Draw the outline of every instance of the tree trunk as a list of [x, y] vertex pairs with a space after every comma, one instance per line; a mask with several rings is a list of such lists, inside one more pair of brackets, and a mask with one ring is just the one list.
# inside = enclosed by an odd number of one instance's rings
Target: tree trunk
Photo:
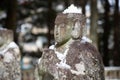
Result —
[[115, 8], [114, 17], [114, 55], [113, 53], [114, 57], [113, 55], [114, 63], [115, 66], [120, 66], [120, 27], [119, 23], [120, 19], [119, 14], [119, 0], [116, 0]]
[[103, 53], [104, 51], [103, 59], [104, 65], [107, 66], [109, 65], [109, 58], [108, 45], [108, 40], [110, 32], [109, 18], [109, 14], [110, 10], [109, 11], [110, 6], [108, 0], [105, 0], [105, 8], [104, 19], [105, 21], [103, 29], [104, 30], [103, 37]]
[[87, 2], [87, 0], [74, 0], [74, 4], [77, 6], [82, 8], [82, 13], [85, 14], [85, 6]]
[[70, 3], [69, 0], [63, 0], [65, 4], [65, 8], [67, 8], [68, 7]]
[[54, 28], [54, 21], [56, 14], [56, 13], [52, 8], [52, 1], [50, 0], [48, 3], [48, 11], [47, 20], [48, 30], [49, 28], [48, 37], [48, 42], [49, 40], [48, 44], [50, 47], [51, 43], [51, 42], [53, 38], [53, 34], [51, 34], [51, 30], [52, 32]]
[[[10, 29], [14, 31], [14, 35], [16, 36], [16, 32], [15, 34], [16, 30], [16, 26], [17, 20], [16, 22], [17, 17], [16, 19], [17, 15], [17, 0], [7, 0], [7, 11], [6, 9], [7, 13], [7, 17], [6, 21], [5, 26], [7, 29]], [[18, 38], [14, 37], [14, 40], [17, 41], [17, 39]]]
[[90, 30], [90, 38], [92, 39], [93, 43], [94, 46], [98, 47], [98, 39], [97, 30], [98, 24], [97, 26], [98, 16], [97, 5], [97, 1], [95, 0], [91, 0], [91, 22], [90, 27], [91, 25]]

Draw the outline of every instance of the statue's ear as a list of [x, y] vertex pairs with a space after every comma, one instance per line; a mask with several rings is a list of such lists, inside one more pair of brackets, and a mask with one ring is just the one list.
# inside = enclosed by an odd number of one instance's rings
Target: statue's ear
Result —
[[76, 22], [75, 22], [74, 26], [73, 24], [72, 33], [71, 34], [73, 39], [79, 39], [82, 35], [81, 26], [79, 21], [78, 21]]

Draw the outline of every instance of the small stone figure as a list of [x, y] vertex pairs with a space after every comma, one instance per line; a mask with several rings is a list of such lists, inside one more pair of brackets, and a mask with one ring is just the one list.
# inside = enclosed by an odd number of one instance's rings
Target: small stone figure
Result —
[[21, 80], [21, 76], [20, 65], [20, 54], [18, 46], [13, 42], [13, 32], [10, 30], [4, 29], [0, 29], [0, 80]]
[[36, 78], [36, 80], [104, 80], [104, 67], [102, 61], [101, 56], [95, 47], [91, 44], [91, 40], [90, 40], [82, 33], [85, 33], [85, 25], [86, 17], [80, 13], [61, 13], [57, 15], [55, 22], [54, 36], [55, 38], [55, 45], [50, 46], [50, 48], [49, 49], [45, 49], [42, 56], [39, 61], [39, 63], [35, 72]]

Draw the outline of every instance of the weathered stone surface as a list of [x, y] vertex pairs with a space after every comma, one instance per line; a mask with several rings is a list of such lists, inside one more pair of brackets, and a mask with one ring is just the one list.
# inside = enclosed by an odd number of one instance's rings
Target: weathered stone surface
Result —
[[1, 40], [0, 45], [0, 80], [21, 80], [20, 63], [20, 54], [18, 46], [13, 42], [13, 32], [10, 30], [4, 29], [0, 29], [0, 42]]
[[84, 33], [86, 33], [85, 28], [85, 22], [86, 18], [84, 15], [77, 13], [65, 13], [67, 14], [60, 13], [62, 14], [58, 14], [55, 21], [55, 26], [54, 35], [56, 44], [52, 46], [48, 49], [43, 51], [43, 54], [39, 61], [39, 65], [38, 63], [35, 73], [36, 77], [36, 80], [104, 80], [104, 67], [102, 61], [101, 56], [95, 47], [90, 43], [91, 41], [86, 37]]
[[[73, 42], [70, 46], [68, 51], [67, 52], [66, 56], [63, 60], [62, 62], [58, 57], [59, 55], [53, 50], [47, 49], [49, 50], [45, 50], [41, 59], [39, 66], [37, 70], [38, 72], [37, 79], [40, 80], [104, 80], [104, 69], [102, 61], [99, 53], [94, 46], [93, 46], [89, 43], [80, 43], [80, 41], [77, 41]], [[50, 78], [52, 79], [49, 79]]]

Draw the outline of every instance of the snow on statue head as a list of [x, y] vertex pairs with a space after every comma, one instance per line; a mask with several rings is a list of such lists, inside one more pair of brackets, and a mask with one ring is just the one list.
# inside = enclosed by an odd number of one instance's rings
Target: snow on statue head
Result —
[[85, 30], [86, 17], [82, 14], [81, 9], [82, 8], [78, 8], [76, 7], [72, 4], [69, 8], [68, 6], [68, 9], [64, 10], [63, 13], [58, 14], [55, 20], [55, 28], [54, 33], [55, 41], [60, 44], [64, 43], [71, 39], [71, 38], [74, 39], [81, 39], [83, 36], [84, 34], [82, 33], [86, 31]]
[[68, 8], [63, 11], [63, 14], [70, 13], [77, 13], [82, 14], [82, 9], [80, 7], [78, 8], [72, 4], [68, 7]]

